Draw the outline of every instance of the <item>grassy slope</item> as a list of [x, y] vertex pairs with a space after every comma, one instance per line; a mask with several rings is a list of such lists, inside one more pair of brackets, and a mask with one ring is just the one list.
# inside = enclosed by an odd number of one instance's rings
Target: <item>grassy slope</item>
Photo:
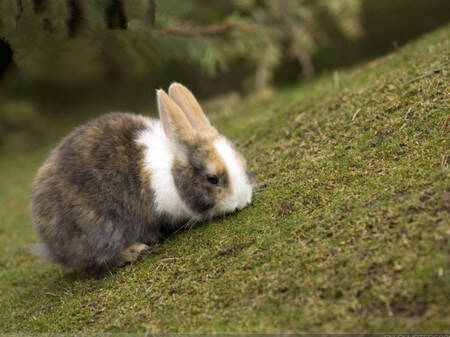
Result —
[[[250, 102], [244, 107], [211, 116], [222, 132], [237, 140], [262, 184], [255, 195], [253, 205], [240, 213], [177, 234], [161, 245], [159, 252], [134, 265], [127, 266], [103, 280], [83, 279], [59, 267], [45, 264], [24, 251], [25, 245], [37, 240], [30, 223], [28, 198], [30, 182], [48, 147], [25, 157], [1, 158], [0, 203], [0, 331], [68, 331], [275, 332], [328, 331], [429, 332], [448, 331], [449, 284], [448, 280], [450, 183], [448, 178], [449, 128], [440, 128], [449, 113], [448, 59], [450, 26], [448, 26], [391, 55], [344, 73], [337, 78], [326, 76], [306, 86], [282, 90], [269, 99]], [[436, 68], [443, 70], [439, 73], [419, 78], [423, 73]]]

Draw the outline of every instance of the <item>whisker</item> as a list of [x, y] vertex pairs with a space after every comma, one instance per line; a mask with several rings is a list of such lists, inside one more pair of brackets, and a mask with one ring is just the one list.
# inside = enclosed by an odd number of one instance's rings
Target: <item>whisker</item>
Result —
[[193, 219], [191, 219], [187, 222], [186, 223], [184, 227], [187, 231], [189, 231], [193, 222]]
[[194, 219], [191, 225], [191, 229], [192, 228], [199, 223], [200, 223], [200, 220], [196, 219]]
[[167, 237], [167, 241], [169, 239], [177, 233], [182, 230], [185, 229], [190, 220], [189, 220], [184, 224], [182, 225], [173, 232]]
[[189, 224], [188, 231], [190, 231], [197, 223], [197, 221], [195, 220], [191, 221]]

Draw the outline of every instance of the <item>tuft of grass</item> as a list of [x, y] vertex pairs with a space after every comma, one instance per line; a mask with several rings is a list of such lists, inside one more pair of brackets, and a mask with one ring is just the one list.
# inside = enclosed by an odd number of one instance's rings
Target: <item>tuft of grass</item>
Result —
[[237, 108], [226, 108], [212, 117], [222, 133], [237, 140], [259, 182], [252, 205], [240, 212], [177, 234], [162, 244], [156, 253], [135, 264], [127, 266], [101, 280], [80, 277], [72, 272], [36, 259], [26, 251], [27, 244], [38, 241], [31, 224], [28, 199], [33, 175], [50, 148], [45, 146], [26, 156], [2, 156], [0, 166], [0, 332], [7, 332], [287, 332], [440, 332], [449, 330], [449, 237], [450, 181], [448, 177], [449, 142], [448, 131], [449, 100], [448, 61], [450, 25], [392, 54], [339, 74], [339, 86], [334, 75], [324, 76], [306, 85], [277, 91], [270, 97], [255, 98]]

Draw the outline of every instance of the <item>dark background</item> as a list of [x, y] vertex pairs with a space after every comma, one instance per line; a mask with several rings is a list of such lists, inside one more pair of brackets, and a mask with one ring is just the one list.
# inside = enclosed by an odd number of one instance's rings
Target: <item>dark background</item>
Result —
[[[331, 1], [248, 0], [242, 1], [129, 0], [98, 0], [94, 1], [70, 0], [60, 6], [49, 0], [3, 0], [0, 4], [0, 148], [15, 146], [19, 150], [32, 150], [34, 145], [58, 134], [58, 128], [110, 110], [123, 110], [149, 114], [153, 113], [154, 88], [167, 87], [171, 81], [179, 81], [189, 86], [200, 97], [205, 98], [235, 92], [243, 97], [270, 87], [290, 86], [327, 72], [349, 67], [384, 54], [429, 31], [450, 21], [450, 0], [347, 0], [341, 12], [331, 9]], [[49, 126], [54, 124], [52, 131], [49, 135]]]

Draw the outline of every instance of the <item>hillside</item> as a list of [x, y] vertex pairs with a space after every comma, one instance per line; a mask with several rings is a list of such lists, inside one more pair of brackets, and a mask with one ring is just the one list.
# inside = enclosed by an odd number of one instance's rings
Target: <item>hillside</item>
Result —
[[0, 156], [0, 332], [115, 332], [438, 332], [449, 331], [449, 237], [450, 181], [448, 177], [449, 141], [448, 131], [449, 99], [448, 59], [450, 25], [389, 55], [353, 69], [324, 76], [308, 84], [286, 89], [211, 113], [211, 118], [222, 133], [237, 141], [259, 183], [251, 206], [238, 213], [178, 233], [160, 245], [157, 252], [100, 280], [80, 277], [62, 267], [47, 264], [28, 253], [25, 247], [38, 240], [32, 228], [29, 210], [30, 186], [34, 173], [52, 146], [46, 144], [29, 155]]

